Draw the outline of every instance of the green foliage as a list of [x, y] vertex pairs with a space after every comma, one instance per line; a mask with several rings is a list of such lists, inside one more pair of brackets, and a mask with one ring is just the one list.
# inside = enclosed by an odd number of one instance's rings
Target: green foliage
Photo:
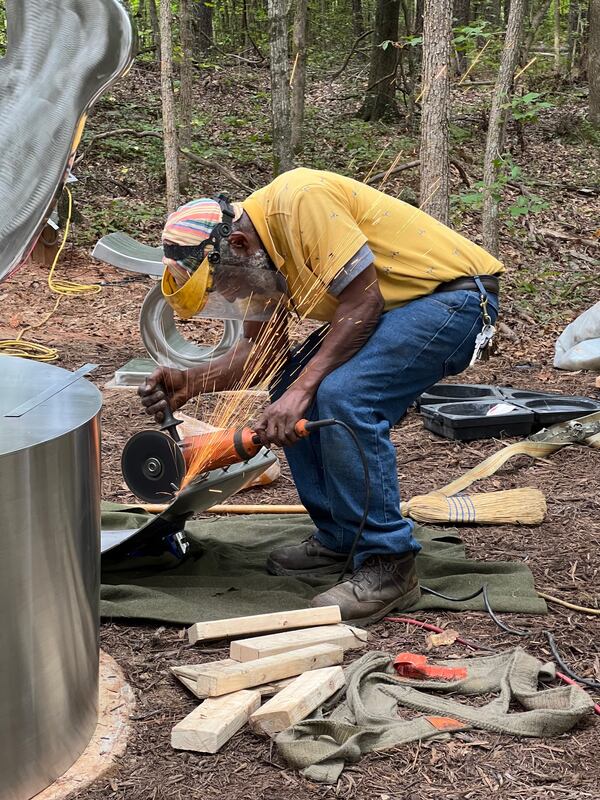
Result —
[[523, 95], [517, 95], [513, 96], [510, 102], [504, 104], [502, 108], [509, 109], [514, 119], [526, 123], [538, 122], [541, 111], [555, 107], [552, 103], [542, 100], [542, 94], [538, 92], [529, 92]]
[[[548, 208], [549, 204], [539, 196], [527, 190], [528, 180], [523, 174], [522, 168], [513, 162], [509, 154], [505, 154], [504, 156], [496, 160], [497, 176], [491, 187], [491, 193], [496, 202], [500, 204], [501, 215], [506, 225], [510, 228], [518, 218], [538, 213]], [[484, 196], [484, 181], [477, 181], [472, 188], [452, 198], [454, 202], [467, 209], [478, 210], [482, 208]], [[511, 184], [517, 184], [523, 188], [520, 194], [508, 204], [503, 202], [507, 190]]]
[[77, 228], [77, 240], [79, 245], [89, 245], [94, 243], [102, 236], [114, 231], [124, 230], [135, 233], [138, 237], [140, 232], [153, 226], [165, 216], [165, 203], [153, 203], [146, 201], [129, 198], [114, 198], [102, 206], [82, 204], [79, 208], [85, 220], [85, 224]]
[[480, 46], [480, 41], [489, 39], [494, 35], [492, 31], [486, 30], [489, 26], [488, 21], [482, 20], [466, 26], [458, 27], [453, 29], [454, 35], [454, 45], [458, 51], [465, 52]]

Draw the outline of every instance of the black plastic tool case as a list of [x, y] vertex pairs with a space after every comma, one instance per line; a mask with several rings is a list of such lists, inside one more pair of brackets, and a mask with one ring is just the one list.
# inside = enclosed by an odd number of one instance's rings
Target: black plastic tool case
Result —
[[515, 410], [500, 415], [488, 416], [489, 410], [500, 403], [509, 403], [501, 397], [427, 405], [422, 405], [421, 410], [425, 428], [446, 438], [466, 441], [470, 440], [506, 436], [528, 436], [532, 431], [535, 420], [534, 412], [511, 403]]
[[[494, 437], [527, 435], [542, 428], [600, 410], [600, 402], [590, 398], [527, 390], [476, 384], [437, 384], [420, 397], [417, 406], [421, 412], [426, 429], [450, 439], [469, 440]], [[499, 415], [488, 416], [490, 409], [499, 403], [505, 403], [518, 408]]]

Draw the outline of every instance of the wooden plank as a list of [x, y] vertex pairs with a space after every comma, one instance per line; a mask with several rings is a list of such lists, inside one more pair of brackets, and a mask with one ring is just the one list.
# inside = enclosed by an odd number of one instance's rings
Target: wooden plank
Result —
[[208, 665], [197, 675], [197, 689], [210, 697], [225, 694], [298, 675], [304, 672], [341, 663], [343, 659], [343, 649], [337, 645], [321, 644], [302, 649], [267, 657], [262, 659], [240, 663], [215, 669]]
[[[191, 677], [187, 672], [181, 673], [177, 667], [172, 667], [171, 671], [186, 688], [199, 699], [206, 699], [207, 695], [200, 692], [197, 687], [196, 673]], [[270, 697], [276, 695], [277, 693], [291, 684], [294, 678], [291, 678], [260, 685], [254, 688], [261, 694], [261, 697]], [[227, 658], [225, 661], [232, 663], [237, 663]], [[221, 662], [213, 662], [215, 664]]]
[[216, 753], [248, 720], [250, 716], [260, 705], [260, 693], [256, 691], [241, 691], [219, 698], [210, 698], [206, 700], [173, 728], [171, 734], [171, 744], [173, 748], [208, 753]]
[[305, 673], [294, 680], [291, 684], [253, 713], [250, 718], [249, 723], [252, 729], [257, 733], [273, 736], [307, 717], [327, 699], [345, 684], [343, 669], [339, 666], [334, 666]]
[[195, 680], [198, 673], [199, 669], [208, 666], [212, 668], [218, 668], [222, 666], [228, 666], [237, 662], [229, 657], [221, 660], [200, 664], [178, 665], [170, 667], [172, 673], [178, 677], [186, 677]]
[[368, 635], [366, 631], [346, 625], [337, 625], [314, 627], [230, 642], [230, 658], [240, 662], [245, 662], [324, 643], [339, 645], [344, 650], [359, 648], [363, 646], [368, 639]]
[[264, 614], [203, 622], [191, 626], [188, 630], [189, 641], [193, 644], [199, 641], [236, 637], [242, 635], [332, 624], [341, 622], [341, 615], [338, 605], [325, 607]]

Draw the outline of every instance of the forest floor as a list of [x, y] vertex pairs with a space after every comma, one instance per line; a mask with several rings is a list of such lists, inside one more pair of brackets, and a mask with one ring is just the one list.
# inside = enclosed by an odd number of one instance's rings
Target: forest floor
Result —
[[[451, 740], [409, 745], [373, 754], [345, 770], [336, 787], [312, 784], [284, 765], [271, 743], [244, 730], [213, 756], [171, 750], [170, 727], [193, 709], [195, 701], [169, 673], [170, 665], [226, 657], [224, 642], [205, 649], [189, 646], [180, 627], [104, 623], [100, 643], [121, 664], [138, 700], [127, 750], [110, 772], [76, 797], [80, 799], [173, 800], [183, 798], [275, 800], [285, 794], [295, 798], [363, 798], [371, 800], [487, 800], [490, 795], [517, 800], [599, 800], [598, 721], [591, 715], [571, 732], [553, 740], [522, 740], [480, 731], [454, 736]], [[583, 118], [583, 98], [575, 88], [554, 90], [555, 108], [526, 134], [527, 148], [522, 154], [511, 129], [514, 162], [523, 168], [510, 192], [536, 192], [548, 205], [538, 213], [515, 217], [513, 226], [503, 228], [502, 251], [508, 270], [502, 289], [503, 332], [497, 353], [489, 363], [472, 368], [456, 380], [600, 396], [589, 373], [565, 373], [552, 369], [554, 341], [565, 325], [598, 299], [598, 196], [584, 190], [598, 184], [598, 159]], [[61, 365], [72, 369], [88, 361], [101, 365], [91, 378], [103, 391], [103, 498], [124, 503], [132, 500], [120, 474], [119, 457], [129, 435], [149, 425], [134, 393], [103, 388], [118, 366], [144, 354], [137, 323], [141, 302], [153, 282], [145, 278], [115, 285], [125, 274], [92, 260], [88, 247], [105, 231], [118, 228], [155, 243], [164, 213], [159, 154], [154, 140], [119, 137], [96, 142], [77, 170], [82, 182], [74, 188], [77, 207], [84, 217], [58, 271], [73, 280], [107, 282], [98, 296], [64, 298], [57, 313], [27, 337], [59, 348]], [[493, 526], [461, 529], [469, 558], [521, 561], [530, 566], [538, 589], [584, 605], [598, 607], [598, 557], [600, 550], [600, 451], [572, 446], [541, 462], [520, 457], [478, 487], [481, 491], [533, 485], [546, 493], [549, 514], [541, 527]], [[199, 130], [210, 130], [198, 154], [221, 162], [245, 183], [258, 186], [269, 180], [265, 75], [217, 75], [207, 72], [199, 82]], [[392, 162], [399, 150], [414, 159], [415, 139], [398, 125], [365, 126], [350, 116], [357, 102], [338, 99], [349, 93], [348, 82], [315, 84], [309, 97], [308, 126], [311, 132], [302, 163], [364, 175], [385, 146], [378, 170]], [[507, 623], [532, 631], [528, 640], [516, 639], [498, 629], [484, 613], [418, 613], [415, 617], [458, 630], [461, 635], [498, 649], [521, 645], [541, 659], [551, 658], [541, 629], [551, 628], [565, 660], [580, 674], [600, 679], [597, 619], [551, 605], [549, 616], [506, 615]], [[398, 452], [398, 471], [404, 498], [438, 488], [475, 465], [502, 445], [496, 440], [454, 443], [427, 432], [413, 409], [391, 433]], [[155, 125], [158, 111], [158, 80], [154, 66], [138, 66], [96, 109], [88, 135], [109, 129]], [[23, 325], [38, 325], [54, 303], [46, 287], [46, 267], [24, 268], [0, 287], [0, 337], [12, 338]], [[484, 98], [480, 89], [457, 89], [452, 123], [454, 148], [475, 181], [480, 171]], [[370, 648], [389, 651], [424, 650], [424, 633], [387, 621], [373, 627]], [[286, 465], [277, 483], [236, 496], [235, 502], [298, 502]], [[190, 195], [236, 188], [215, 172], [193, 173]], [[454, 206], [454, 224], [477, 240], [478, 216], [459, 203]], [[385, 185], [387, 191], [415, 190], [416, 173], [407, 171]], [[465, 653], [456, 643], [438, 650], [445, 658]], [[184, 327], [193, 336], [194, 322]], [[457, 175], [453, 191], [461, 191]]]

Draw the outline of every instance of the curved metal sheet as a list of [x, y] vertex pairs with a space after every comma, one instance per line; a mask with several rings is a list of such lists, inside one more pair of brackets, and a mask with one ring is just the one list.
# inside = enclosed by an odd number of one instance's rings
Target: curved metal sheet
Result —
[[34, 244], [55, 200], [57, 192], [63, 181], [72, 152], [75, 137], [86, 111], [102, 92], [130, 66], [133, 53], [133, 32], [125, 8], [116, 0], [6, 0], [8, 49], [6, 57], [0, 61], [0, 247], [0, 281], [22, 262]]
[[188, 369], [225, 354], [234, 347], [242, 334], [243, 324], [236, 320], [223, 320], [224, 328], [220, 342], [213, 346], [199, 345], [184, 338], [175, 325], [174, 312], [163, 298], [160, 285], [156, 284], [148, 293], [141, 308], [139, 325], [142, 340], [150, 356], [159, 364], [184, 369]]
[[96, 244], [92, 253], [92, 257], [116, 267], [126, 269], [138, 273], [161, 278], [163, 271], [163, 248], [150, 246], [136, 240], [124, 232], [113, 232], [101, 238]]
[[[0, 505], [3, 514], [0, 541], [0, 737], [0, 797], [4, 800], [24, 800], [50, 784], [78, 758], [95, 730], [97, 714], [100, 499], [100, 463], [99, 418], [101, 395], [93, 385], [82, 379], [17, 419], [0, 416]], [[0, 402], [3, 407], [27, 400], [44, 386], [57, 381], [68, 372], [52, 366], [9, 357], [0, 357]]]

